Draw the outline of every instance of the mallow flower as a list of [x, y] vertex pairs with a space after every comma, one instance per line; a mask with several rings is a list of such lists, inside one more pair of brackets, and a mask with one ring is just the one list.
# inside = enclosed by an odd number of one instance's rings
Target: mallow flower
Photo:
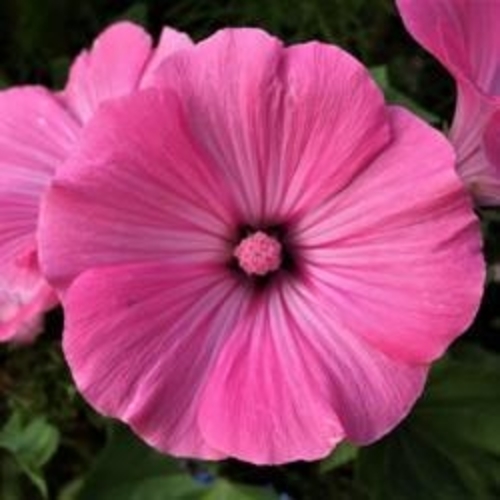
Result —
[[214, 459], [230, 456], [258, 464], [276, 464], [299, 459], [312, 460], [325, 456], [344, 438], [361, 445], [378, 439], [404, 418], [422, 391], [429, 366], [471, 322], [482, 292], [484, 274], [480, 236], [470, 200], [454, 168], [454, 152], [445, 137], [402, 108], [386, 106], [382, 95], [361, 63], [337, 47], [315, 42], [284, 47], [280, 41], [258, 29], [226, 29], [167, 59], [157, 71], [157, 86], [103, 105], [84, 131], [80, 150], [58, 171], [42, 207], [40, 236], [41, 266], [61, 296], [65, 312], [64, 351], [78, 389], [98, 411], [126, 422], [150, 445], [173, 455]]
[[80, 131], [102, 102], [150, 84], [155, 69], [164, 58], [174, 51], [192, 45], [188, 37], [168, 28], [164, 29], [158, 47], [153, 50], [151, 37], [141, 28], [126, 21], [111, 26], [97, 38], [91, 50], [82, 52], [72, 65], [67, 84], [62, 93], [54, 93], [40, 86], [19, 86], [0, 92], [0, 341], [28, 341], [41, 331], [43, 313], [57, 303], [55, 295], [40, 272], [37, 253], [37, 224], [40, 201], [57, 168], [68, 157], [78, 144]]
[[500, 1], [448, 0], [397, 0], [398, 9], [408, 30], [416, 40], [442, 63], [454, 78], [457, 86], [457, 103], [449, 136], [457, 151], [459, 172], [478, 203], [482, 205], [500, 205], [500, 32], [499, 28], [500, 12]]

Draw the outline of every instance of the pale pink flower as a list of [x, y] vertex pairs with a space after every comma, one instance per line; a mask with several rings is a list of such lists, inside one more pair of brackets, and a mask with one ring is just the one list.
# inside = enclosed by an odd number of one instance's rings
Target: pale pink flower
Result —
[[422, 46], [439, 59], [455, 79], [457, 87], [457, 102], [450, 137], [457, 151], [459, 172], [478, 203], [485, 205], [500, 205], [500, 28], [500, 2], [495, 0], [397, 0], [398, 8], [408, 30]]
[[324, 457], [343, 438], [361, 444], [371, 442], [391, 430], [408, 412], [422, 390], [428, 367], [471, 322], [481, 296], [484, 274], [479, 230], [468, 196], [456, 174], [452, 148], [442, 135], [400, 107], [387, 107], [367, 71], [349, 55], [335, 47], [316, 42], [284, 48], [278, 40], [256, 29], [227, 29], [172, 57], [160, 67], [158, 86], [103, 106], [84, 133], [82, 148], [60, 171], [43, 204], [41, 220], [41, 263], [50, 280], [61, 292], [65, 314], [64, 350], [77, 385], [95, 409], [126, 422], [151, 445], [171, 454], [215, 459], [231, 455], [257, 464]]
[[38, 265], [36, 234], [40, 200], [57, 168], [70, 154], [78, 144], [80, 130], [103, 101], [129, 93], [135, 89], [149, 85], [155, 69], [168, 54], [191, 44], [187, 36], [165, 27], [157, 49], [153, 49], [150, 37], [143, 29], [130, 23], [124, 22], [111, 26], [97, 38], [91, 51], [80, 54], [72, 66], [67, 86], [61, 94], [55, 94], [41, 87], [29, 86], [13, 88], [0, 93], [0, 340], [28, 341], [41, 331], [43, 313], [57, 303], [55, 295], [40, 273]]

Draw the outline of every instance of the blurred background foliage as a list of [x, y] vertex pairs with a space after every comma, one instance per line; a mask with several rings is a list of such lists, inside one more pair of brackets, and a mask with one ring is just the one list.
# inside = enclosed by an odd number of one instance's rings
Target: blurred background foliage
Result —
[[[490, 209], [480, 214], [484, 228], [486, 256], [491, 270], [486, 295], [475, 323], [434, 368], [424, 395], [407, 420], [382, 441], [360, 450], [345, 442], [327, 459], [314, 463], [298, 463], [277, 467], [257, 467], [231, 460], [215, 463], [175, 459], [160, 455], [137, 440], [129, 430], [94, 413], [77, 394], [60, 350], [62, 319], [60, 310], [48, 314], [45, 332], [33, 345], [21, 347], [0, 346], [0, 500], [350, 500], [494, 500], [500, 498], [500, 289], [500, 272], [493, 269], [500, 260], [500, 212]], [[4, 87], [34, 82], [62, 89], [71, 60], [109, 23], [124, 18], [143, 24], [156, 37], [165, 23], [187, 32], [197, 40], [224, 26], [260, 25], [290, 43], [314, 38], [344, 46], [369, 66], [390, 102], [402, 103], [438, 127], [446, 129], [454, 108], [454, 84], [442, 69], [409, 38], [397, 16], [391, 0], [147, 0], [142, 1], [124, 0], [2, 0], [0, 7], [0, 85]]]

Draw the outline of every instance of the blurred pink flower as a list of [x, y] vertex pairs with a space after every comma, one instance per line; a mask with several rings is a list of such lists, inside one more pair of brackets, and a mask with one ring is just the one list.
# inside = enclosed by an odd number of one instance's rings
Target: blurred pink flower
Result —
[[103, 101], [126, 94], [151, 82], [152, 74], [164, 57], [178, 49], [191, 44], [187, 36], [167, 28], [163, 32], [158, 47], [153, 50], [151, 38], [143, 29], [130, 23], [123, 22], [111, 26], [97, 38], [90, 52], [85, 51], [78, 56], [71, 68], [68, 84], [62, 93], [54, 94], [41, 87], [30, 86], [16, 87], [0, 92], [0, 341], [28, 341], [41, 331], [43, 313], [57, 303], [55, 295], [39, 272], [36, 237], [38, 213], [40, 201], [56, 169], [69, 155], [78, 143], [80, 130]]
[[407, 28], [419, 43], [440, 60], [456, 80], [458, 94], [455, 114], [449, 137], [457, 150], [459, 172], [480, 205], [500, 205], [500, 1], [448, 0], [397, 0], [398, 8]]
[[66, 316], [64, 349], [78, 388], [99, 411], [125, 421], [150, 444], [171, 454], [215, 459], [231, 456], [263, 465], [323, 457], [345, 438], [357, 443], [369, 443], [391, 430], [408, 412], [422, 390], [429, 363], [437, 358], [473, 319], [482, 291], [484, 275], [479, 229], [468, 196], [456, 174], [452, 148], [443, 136], [400, 107], [387, 107], [367, 71], [349, 55], [334, 46], [312, 43], [284, 48], [278, 40], [256, 29], [227, 29], [168, 59], [158, 73], [158, 86], [103, 106], [84, 133], [81, 150], [61, 168], [43, 204], [41, 219], [41, 263], [50, 280], [61, 292]]

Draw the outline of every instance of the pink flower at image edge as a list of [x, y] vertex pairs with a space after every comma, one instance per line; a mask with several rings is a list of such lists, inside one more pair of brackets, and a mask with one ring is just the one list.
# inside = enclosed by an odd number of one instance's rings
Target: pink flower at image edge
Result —
[[444, 0], [397, 0], [398, 9], [408, 30], [418, 42], [439, 60], [455, 79], [457, 87], [457, 100], [455, 113], [449, 137], [457, 150], [459, 172], [479, 205], [500, 205], [500, 199], [500, 107], [500, 31], [497, 26], [500, 16], [500, 1]]
[[275, 464], [299, 459], [314, 460], [326, 455], [343, 439], [366, 445], [388, 432], [404, 418], [422, 391], [429, 366], [472, 321], [482, 294], [484, 271], [479, 228], [468, 197], [455, 172], [453, 150], [442, 135], [400, 107], [387, 107], [365, 68], [341, 49], [316, 42], [284, 48], [280, 41], [255, 29], [227, 29], [168, 59], [157, 72], [157, 87], [104, 105], [84, 132], [80, 151], [60, 169], [43, 205], [41, 220], [41, 262], [50, 281], [61, 293], [65, 310], [64, 350], [77, 386], [96, 410], [127, 422], [148, 444], [173, 455], [215, 459], [231, 456], [258, 464]]
[[152, 49], [152, 40], [142, 28], [123, 21], [110, 27], [97, 38], [91, 51], [80, 54], [72, 65], [67, 86], [61, 94], [52, 93], [42, 87], [30, 86], [13, 87], [0, 93], [0, 341], [29, 341], [41, 332], [43, 313], [58, 303], [55, 294], [40, 273], [37, 254], [37, 224], [40, 201], [58, 167], [67, 159], [78, 144], [81, 129], [103, 101], [127, 94], [138, 88], [149, 86], [154, 72], [163, 59], [173, 52], [191, 45], [189, 37], [165, 27], [157, 48]]

